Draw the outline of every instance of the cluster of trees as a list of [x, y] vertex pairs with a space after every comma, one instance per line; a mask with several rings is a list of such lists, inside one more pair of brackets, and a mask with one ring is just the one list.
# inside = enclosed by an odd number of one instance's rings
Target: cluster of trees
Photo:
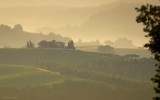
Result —
[[[63, 42], [54, 40], [50, 41], [43, 40], [38, 43], [38, 48], [64, 48], [71, 49], [75, 49], [74, 45], [74, 41], [73, 40], [69, 40], [67, 47], [65, 47], [65, 43]], [[34, 48], [35, 46], [33, 42], [29, 41], [27, 41], [27, 46], [25, 47], [30, 48]]]
[[114, 48], [108, 45], [104, 45], [106, 46], [100, 46], [96, 49], [100, 52], [103, 53], [114, 54], [115, 52]]
[[67, 48], [70, 49], [75, 49], [74, 42], [73, 40], [69, 40]]
[[1, 24], [0, 26], [0, 30], [2, 33], [6, 33], [9, 32], [7, 33], [12, 32], [22, 32], [23, 30], [23, 28], [21, 24], [16, 24], [12, 29], [11, 27], [7, 25]]
[[50, 41], [43, 40], [38, 43], [38, 48], [64, 48], [65, 47], [65, 43], [63, 42], [58, 42], [54, 40]]
[[29, 41], [27, 41], [27, 48], [34, 48], [35, 46], [33, 42]]

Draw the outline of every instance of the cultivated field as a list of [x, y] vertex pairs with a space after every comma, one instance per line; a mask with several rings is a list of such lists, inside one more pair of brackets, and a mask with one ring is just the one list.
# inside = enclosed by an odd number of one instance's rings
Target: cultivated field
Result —
[[153, 85], [150, 81], [150, 79], [154, 74], [154, 67], [155, 61], [150, 58], [136, 58], [120, 56], [108, 54], [104, 54], [85, 52], [72, 50], [56, 49], [0, 49], [0, 100], [117, 100], [150, 100], [154, 93], [152, 89]]

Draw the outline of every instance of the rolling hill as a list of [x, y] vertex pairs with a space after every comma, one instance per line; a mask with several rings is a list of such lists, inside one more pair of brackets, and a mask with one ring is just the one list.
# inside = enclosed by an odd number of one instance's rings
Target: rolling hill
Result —
[[135, 10], [135, 7], [139, 7], [141, 3], [136, 3], [116, 2], [112, 2], [114, 3], [110, 3], [99, 5], [100, 6], [83, 7], [79, 7], [57, 6], [53, 5], [39, 6], [26, 6], [4, 7], [0, 7], [0, 11], [2, 12], [0, 18], [1, 23], [3, 23], [12, 26], [16, 23], [22, 24], [24, 26], [24, 30], [26, 31], [30, 31], [33, 33], [42, 33], [47, 34], [51, 32], [62, 35], [63, 36], [67, 36], [71, 37], [75, 40], [78, 40], [80, 38], [85, 41], [98, 39], [98, 40], [102, 41], [111, 40], [115, 40], [121, 37], [126, 37], [132, 39], [135, 44], [140, 46], [146, 42], [148, 41], [144, 37], [144, 33], [142, 30], [142, 26], [139, 26], [135, 21], [137, 14]]
[[87, 99], [98, 100], [96, 99], [104, 100], [108, 99], [110, 100], [114, 100], [119, 98], [121, 100], [128, 100], [130, 97], [130, 100], [149, 100], [153, 94], [152, 89], [153, 85], [150, 81], [150, 77], [154, 74], [154, 67], [155, 62], [153, 59], [141, 58], [134, 59], [116, 55], [85, 52], [79, 51], [60, 49], [38, 49], [0, 49], [0, 96], [1, 100], [11, 99], [22, 100], [36, 100], [34, 99], [42, 100], [46, 99], [51, 100], [55, 98], [58, 100], [89, 100]]

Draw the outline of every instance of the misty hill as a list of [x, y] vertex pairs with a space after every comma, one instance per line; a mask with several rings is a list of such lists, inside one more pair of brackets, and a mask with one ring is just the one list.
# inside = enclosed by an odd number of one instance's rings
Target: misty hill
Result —
[[[108, 40], [115, 40], [121, 37], [125, 37], [129, 38], [137, 45], [143, 44], [148, 40], [144, 38], [144, 33], [141, 26], [137, 25], [135, 19], [137, 15], [136, 10], [135, 12], [135, 7], [139, 7], [140, 5], [141, 4], [133, 3], [129, 3], [117, 2], [113, 2], [115, 3], [106, 4], [96, 7], [90, 7], [78, 8], [80, 10], [77, 10], [77, 8], [73, 8], [75, 12], [72, 12], [72, 10], [69, 10], [65, 13], [69, 13], [68, 14], [63, 16], [67, 16], [65, 18], [61, 18], [61, 20], [68, 18], [71, 18], [67, 15], [69, 14], [70, 15], [71, 13], [73, 19], [69, 20], [71, 22], [68, 22], [64, 24], [60, 27], [54, 28], [56, 27], [50, 27], [50, 31], [51, 30], [56, 33], [59, 33], [65, 35], [69, 35], [75, 39], [79, 40], [79, 37], [84, 40], [93, 40], [97, 39], [103, 41], [110, 39]], [[40, 32], [40, 30], [44, 32], [45, 28], [46, 27], [36, 30]], [[77, 17], [76, 11], [79, 12], [80, 12], [78, 16]], [[80, 23], [78, 22], [77, 21], [80, 21]], [[75, 20], [77, 20], [76, 21], [72, 21]], [[75, 23], [75, 24], [72, 23], [76, 22]]]
[[[96, 37], [97, 36], [103, 40], [106, 39], [116, 39], [120, 37], [126, 37], [131, 39], [135, 41], [132, 41], [137, 44], [140, 43], [144, 42], [142, 38], [143, 38], [143, 31], [142, 31], [140, 26], [138, 26], [135, 20], [136, 16], [136, 12], [134, 9], [140, 5], [136, 4], [129, 4], [123, 3], [116, 6], [112, 9], [108, 10], [104, 10], [92, 15], [80, 28], [81, 31], [82, 29], [82, 33], [86, 34], [84, 33], [86, 32], [88, 36], [92, 35], [92, 37]], [[86, 31], [83, 31], [84, 30]]]
[[112, 2], [114, 3], [109, 3], [98, 6], [84, 7], [80, 7], [60, 6], [56, 6], [52, 5], [46, 6], [25, 6], [5, 7], [1, 7], [0, 10], [2, 12], [0, 18], [1, 23], [7, 23], [8, 25], [12, 25], [16, 23], [19, 23], [25, 26], [25, 30], [32, 31], [36, 31], [36, 33], [38, 33], [45, 32], [46, 34], [52, 31], [54, 33], [60, 34], [64, 36], [69, 36], [73, 38], [74, 40], [78, 40], [80, 38], [86, 41], [87, 40], [93, 40], [97, 39], [102, 41], [109, 40], [115, 40], [121, 37], [125, 37], [129, 38], [134, 41], [133, 42], [134, 44], [139, 45], [143, 44], [148, 40], [144, 38], [144, 33], [141, 27], [136, 23], [135, 19], [137, 14], [134, 8], [140, 6], [140, 4], [138, 3]]
[[[154, 0], [144, 0], [146, 1], [133, 0], [127, 1], [129, 0], [123, 0], [123, 2], [117, 1], [110, 3], [104, 3], [107, 1], [103, 0], [101, 0], [102, 5], [92, 6], [84, 6], [86, 7], [76, 6], [54, 5], [54, 3], [50, 3], [50, 6], [45, 3], [43, 5], [39, 2], [37, 5], [35, 1], [32, 1], [33, 4], [29, 5], [22, 6], [18, 6], [19, 5], [15, 4], [16, 6], [11, 6], [0, 7], [0, 10], [1, 14], [0, 19], [1, 23], [3, 23], [9, 25], [14, 25], [15, 23], [19, 23], [25, 26], [25, 30], [31, 31], [32, 32], [36, 31], [36, 33], [45, 32], [46, 34], [52, 31], [54, 33], [60, 34], [64, 36], [68, 36], [73, 37], [74, 40], [78, 40], [80, 38], [86, 41], [88, 39], [91, 41], [97, 39], [102, 41], [109, 40], [116, 40], [117, 38], [124, 37], [130, 38], [136, 45], [142, 45], [143, 44], [148, 40], [144, 38], [144, 32], [142, 31], [142, 27], [137, 24], [136, 23], [135, 18], [137, 14], [134, 8], [139, 7], [142, 3], [151, 2], [158, 2], [158, 0], [152, 1]], [[10, 5], [6, 2], [12, 2], [10, 1], [3, 1], [4, 4]], [[22, 1], [20, 2], [19, 0], [19, 3], [23, 3]], [[44, 28], [48, 28], [49, 26], [49, 30]], [[50, 0], [49, 1], [45, 1], [47, 2], [51, 2]], [[92, 2], [90, 1], [84, 1], [87, 2]], [[15, 5], [14, 4], [15, 2], [11, 4]], [[93, 1], [96, 2], [98, 1]]]
[[[151, 53], [146, 49], [143, 47], [137, 47], [133, 44], [132, 40], [131, 40], [127, 38], [120, 38], [114, 41], [112, 41], [108, 40], [103, 43], [105, 44], [102, 44], [97, 40], [98, 41], [84, 42], [80, 39], [77, 43], [76, 41], [75, 45], [78, 51], [79, 50], [91, 52], [104, 53], [109, 54], [111, 54], [109, 53], [123, 56], [126, 55], [135, 54], [141, 56], [139, 57], [143, 57], [148, 58], [153, 57]], [[111, 49], [112, 48], [115, 50], [111, 50], [110, 47], [111, 45]], [[109, 45], [109, 49], [108, 47]], [[99, 49], [100, 48], [102, 49]], [[113, 52], [110, 52], [111, 51]]]
[[[61, 6], [50, 5], [46, 6], [19, 6], [11, 7], [5, 8], [7, 7], [1, 8], [0, 7], [1, 15], [0, 20], [2, 23], [6, 23], [9, 25], [13, 25], [13, 21], [12, 21], [13, 19], [17, 21], [14, 24], [17, 23], [19, 23], [28, 27], [27, 30], [32, 30], [32, 31], [36, 30], [36, 28], [44, 27], [49, 26], [53, 26], [53, 28], [58, 28], [66, 25], [69, 24], [73, 26], [79, 25], [83, 23], [85, 19], [86, 21], [92, 13], [93, 14], [95, 11], [94, 7], [71, 7]], [[31, 24], [27, 22], [31, 22], [33, 24], [29, 25]]]
[[[116, 52], [112, 52], [112, 54], [121, 55], [121, 56], [133, 54], [133, 55], [136, 54], [134, 55], [139, 55], [141, 57], [149, 58], [154, 56], [146, 49], [142, 48], [114, 48], [114, 51]], [[105, 50], [104, 48], [103, 52], [97, 49], [102, 46], [103, 48], [103, 45], [97, 45], [99, 46], [95, 45], [97, 46], [93, 45], [95, 46], [91, 45], [89, 46], [87, 46], [75, 47], [79, 50], [90, 52], [103, 53], [107, 54], [111, 52], [108, 52], [108, 49]]]
[[109, 41], [105, 41], [105, 44], [108, 45], [109, 45], [115, 48], [135, 48], [137, 47], [133, 44], [132, 40], [130, 40], [126, 38], [120, 38], [118, 39], [113, 42], [108, 40]]
[[42, 34], [28, 32], [24, 31], [22, 26], [20, 24], [16, 25], [12, 28], [9, 26], [5, 25], [1, 24], [3, 25], [0, 25], [0, 47], [5, 47], [3, 46], [12, 47], [24, 47], [26, 46], [26, 42], [30, 40], [34, 42], [33, 43], [37, 44], [39, 42], [42, 40], [50, 40], [48, 41], [52, 40], [61, 41], [67, 43], [69, 39], [68, 37], [63, 37], [59, 35], [52, 33], [51, 33], [47, 35], [45, 35], [41, 33]]

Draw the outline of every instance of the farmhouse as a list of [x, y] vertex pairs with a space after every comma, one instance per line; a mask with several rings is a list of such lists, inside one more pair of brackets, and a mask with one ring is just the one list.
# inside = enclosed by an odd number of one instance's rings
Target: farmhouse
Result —
[[43, 40], [38, 43], [38, 48], [64, 48], [65, 47], [65, 43], [63, 42], [58, 41], [58, 42], [54, 40], [50, 41]]

